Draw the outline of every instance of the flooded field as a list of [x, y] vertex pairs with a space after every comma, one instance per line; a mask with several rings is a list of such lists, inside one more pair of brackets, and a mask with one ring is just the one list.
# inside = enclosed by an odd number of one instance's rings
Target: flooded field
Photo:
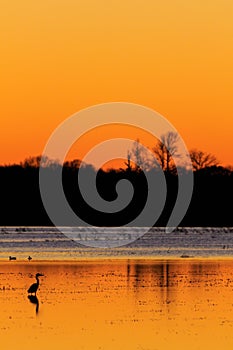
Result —
[[[110, 259], [54, 262], [50, 261], [30, 262], [10, 261], [0, 262], [0, 343], [2, 349], [60, 349], [111, 350], [120, 349], [137, 350], [190, 349], [233, 349], [233, 259], [147, 259]], [[38, 272], [43, 274], [36, 297], [28, 298], [27, 288], [35, 281], [35, 276]]]
[[[64, 234], [54, 227], [0, 227], [0, 260], [7, 260], [10, 255], [15, 255], [18, 259], [26, 261], [26, 259], [29, 255], [36, 260], [72, 260], [106, 258], [126, 258], [130, 257], [137, 258], [178, 258], [184, 256], [203, 258], [229, 257], [233, 257], [233, 227], [204, 227], [187, 227], [177, 228], [172, 232], [166, 233], [164, 228], [151, 228], [143, 235], [147, 228], [143, 227], [129, 227], [125, 228], [111, 227], [103, 227], [94, 229], [91, 227], [63, 228]], [[98, 245], [95, 240], [100, 235], [102, 243], [104, 247]], [[110, 245], [115, 242], [120, 245], [114, 248]]]

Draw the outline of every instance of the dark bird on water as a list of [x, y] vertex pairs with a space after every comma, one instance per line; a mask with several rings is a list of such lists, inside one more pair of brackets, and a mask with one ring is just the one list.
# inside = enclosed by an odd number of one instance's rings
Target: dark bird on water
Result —
[[27, 258], [30, 263], [30, 260], [32, 260], [32, 257], [31, 256], [27, 256], [29, 257]]
[[9, 256], [9, 260], [16, 260], [16, 257], [14, 256]]
[[35, 293], [35, 296], [37, 291], [37, 290], [39, 286], [39, 277], [42, 276], [43, 276], [43, 274], [37, 273], [35, 277], [36, 277], [37, 282], [31, 285], [28, 290], [28, 293], [33, 294], [31, 293]]

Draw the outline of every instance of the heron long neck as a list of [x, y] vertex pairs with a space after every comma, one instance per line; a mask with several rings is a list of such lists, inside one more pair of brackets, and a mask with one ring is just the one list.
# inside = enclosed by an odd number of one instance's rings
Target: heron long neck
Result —
[[39, 285], [39, 278], [37, 277], [36, 278], [38, 287]]

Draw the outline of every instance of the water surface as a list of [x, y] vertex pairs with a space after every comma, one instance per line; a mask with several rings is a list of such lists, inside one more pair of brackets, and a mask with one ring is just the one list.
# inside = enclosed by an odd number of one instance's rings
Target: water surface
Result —
[[[170, 233], [166, 233], [164, 228], [156, 228], [150, 229], [148, 233], [131, 243], [115, 248], [94, 248], [87, 245], [93, 240], [91, 228], [85, 227], [78, 227], [75, 234], [76, 240], [73, 240], [62, 233], [56, 227], [0, 227], [0, 259], [8, 259], [8, 255], [16, 255], [17, 258], [25, 260], [29, 254], [33, 259], [40, 260], [66, 260], [114, 257], [115, 258], [141, 258], [145, 257], [152, 258], [165, 258], [186, 256], [195, 257], [203, 257], [207, 258], [216, 257], [233, 257], [233, 228], [229, 227], [204, 228], [200, 227], [195, 228], [187, 227], [178, 228]], [[104, 236], [107, 244], [108, 239], [122, 243], [128, 236], [130, 240], [139, 236], [141, 228], [137, 227], [119, 228], [113, 228], [103, 227], [98, 229], [94, 236], [100, 234]], [[69, 228], [67, 228], [67, 233], [69, 232]]]
[[[146, 260], [129, 259], [107, 260], [98, 260], [47, 262], [32, 262], [8, 261], [0, 263], [0, 340], [2, 349], [69, 349], [101, 350], [118, 349], [137, 350], [190, 349], [233, 349], [233, 260], [200, 259]], [[34, 275], [38, 272], [44, 273], [37, 296], [39, 302], [33, 303], [28, 299], [27, 290], [30, 284], [34, 282]]]

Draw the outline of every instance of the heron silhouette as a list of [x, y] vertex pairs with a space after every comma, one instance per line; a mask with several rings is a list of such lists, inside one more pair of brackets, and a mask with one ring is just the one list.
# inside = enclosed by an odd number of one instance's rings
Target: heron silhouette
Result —
[[39, 286], [39, 278], [40, 276], [44, 276], [43, 274], [37, 273], [35, 277], [36, 277], [37, 282], [32, 284], [29, 288], [28, 291], [28, 293], [32, 294], [33, 293], [34, 293], [36, 297], [36, 293]]

